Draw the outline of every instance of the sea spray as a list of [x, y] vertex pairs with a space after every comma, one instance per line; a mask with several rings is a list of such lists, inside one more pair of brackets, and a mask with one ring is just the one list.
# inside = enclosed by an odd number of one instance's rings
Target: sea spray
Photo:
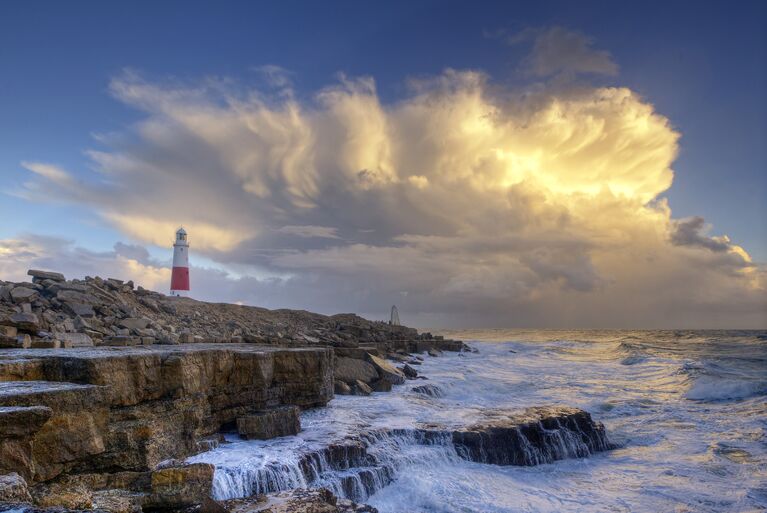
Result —
[[[271, 461], [293, 468], [278, 475], [312, 486], [322, 479], [359, 495], [378, 489], [364, 500], [384, 513], [467, 513], [631, 511], [635, 513], [678, 511], [747, 513], [766, 509], [767, 449], [764, 444], [765, 391], [761, 386], [767, 366], [767, 337], [764, 332], [528, 331], [486, 331], [485, 337], [506, 342], [479, 343], [480, 354], [446, 355], [440, 358], [425, 357], [419, 372], [430, 381], [409, 383], [369, 397], [337, 396], [327, 407], [302, 413], [303, 432], [295, 437], [264, 442], [235, 442], [198, 457], [215, 463], [217, 483], [236, 468], [261, 468]], [[452, 444], [437, 441], [428, 444], [404, 434], [433, 425], [450, 432], [477, 423], [487, 409], [515, 409], [552, 402], [583, 408], [605, 424], [611, 442], [618, 442], [621, 448], [584, 458], [570, 457], [547, 464], [525, 467], [491, 465], [464, 460]], [[376, 457], [376, 464], [322, 472], [308, 479], [298, 464], [301, 455], [352, 439], [365, 444], [367, 454]], [[547, 444], [570, 456], [578, 456], [578, 438]], [[421, 394], [413, 389], [428, 383], [440, 389], [440, 397]], [[381, 441], [362, 439], [365, 433], [375, 438], [388, 430], [393, 438]], [[391, 474], [372, 473], [375, 466], [391, 469]], [[469, 339], [461, 333], [448, 333], [451, 337]], [[544, 459], [531, 451], [529, 460]], [[257, 476], [258, 482], [269, 482], [269, 478]], [[632, 357], [631, 366], [621, 362]]]

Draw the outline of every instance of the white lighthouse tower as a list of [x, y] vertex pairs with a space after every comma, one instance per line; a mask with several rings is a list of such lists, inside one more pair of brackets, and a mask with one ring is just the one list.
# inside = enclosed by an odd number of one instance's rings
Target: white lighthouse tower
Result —
[[173, 256], [173, 265], [170, 290], [170, 295], [177, 296], [187, 296], [190, 289], [188, 255], [189, 246], [187, 238], [187, 232], [181, 227], [176, 232], [176, 238], [173, 247], [174, 251]]

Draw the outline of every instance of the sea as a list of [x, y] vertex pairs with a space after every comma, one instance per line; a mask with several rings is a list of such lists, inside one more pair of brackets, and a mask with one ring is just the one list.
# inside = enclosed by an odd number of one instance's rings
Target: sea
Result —
[[[302, 433], [267, 441], [244, 441], [231, 434], [224, 445], [189, 459], [216, 464], [214, 494], [219, 500], [296, 487], [330, 487], [336, 494], [372, 505], [382, 513], [523, 512], [740, 512], [767, 512], [767, 331], [632, 331], [460, 330], [441, 333], [465, 341], [478, 352], [446, 353], [439, 357], [424, 356], [418, 372], [429, 379], [409, 381], [390, 392], [366, 396], [337, 396], [325, 407], [302, 412]], [[448, 426], [470, 425], [486, 410], [523, 408], [540, 405], [566, 405], [582, 408], [605, 425], [613, 450], [531, 467], [496, 466], [462, 460], [450, 443], [425, 444], [407, 431], [426, 424]], [[305, 455], [348, 439], [363, 439], [370, 457], [339, 462], [319, 457], [307, 473]], [[439, 398], [413, 392], [413, 388], [427, 383], [439, 388]]]

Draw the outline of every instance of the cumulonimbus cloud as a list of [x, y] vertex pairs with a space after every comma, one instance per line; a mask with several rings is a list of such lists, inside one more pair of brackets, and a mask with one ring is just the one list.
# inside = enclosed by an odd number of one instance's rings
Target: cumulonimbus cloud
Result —
[[[447, 70], [440, 76], [417, 83], [409, 96], [393, 104], [381, 103], [372, 78], [342, 79], [304, 103], [285, 88], [270, 93], [211, 82], [188, 85], [154, 83], [128, 73], [112, 81], [114, 97], [144, 112], [144, 117], [129, 134], [107, 141], [107, 148], [89, 153], [104, 181], [77, 182], [63, 170], [38, 163], [24, 164], [36, 174], [25, 193], [29, 199], [61, 198], [89, 205], [107, 221], [135, 240], [159, 245], [178, 223], [186, 226], [195, 249], [223, 265], [261, 269], [276, 279], [247, 281], [250, 292], [238, 287], [238, 299], [259, 304], [382, 313], [392, 302], [405, 301], [403, 311], [424, 323], [626, 326], [708, 325], [726, 321], [741, 325], [764, 324], [765, 274], [743, 249], [726, 239], [705, 237], [698, 227], [674, 220], [662, 195], [671, 185], [679, 135], [649, 103], [627, 88], [595, 87], [527, 91], [505, 90], [480, 72]], [[270, 304], [276, 294], [285, 304]]]

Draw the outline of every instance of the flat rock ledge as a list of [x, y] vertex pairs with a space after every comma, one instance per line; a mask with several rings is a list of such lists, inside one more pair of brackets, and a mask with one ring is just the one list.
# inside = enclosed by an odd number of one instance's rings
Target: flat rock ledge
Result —
[[0, 350], [0, 474], [15, 472], [31, 483], [46, 482], [68, 473], [150, 472], [165, 460], [182, 458], [210, 448], [210, 438], [241, 417], [282, 406], [291, 406], [299, 409], [325, 405], [333, 396], [333, 353], [331, 347], [285, 348], [247, 344], [193, 344], [188, 345], [58, 350]]

